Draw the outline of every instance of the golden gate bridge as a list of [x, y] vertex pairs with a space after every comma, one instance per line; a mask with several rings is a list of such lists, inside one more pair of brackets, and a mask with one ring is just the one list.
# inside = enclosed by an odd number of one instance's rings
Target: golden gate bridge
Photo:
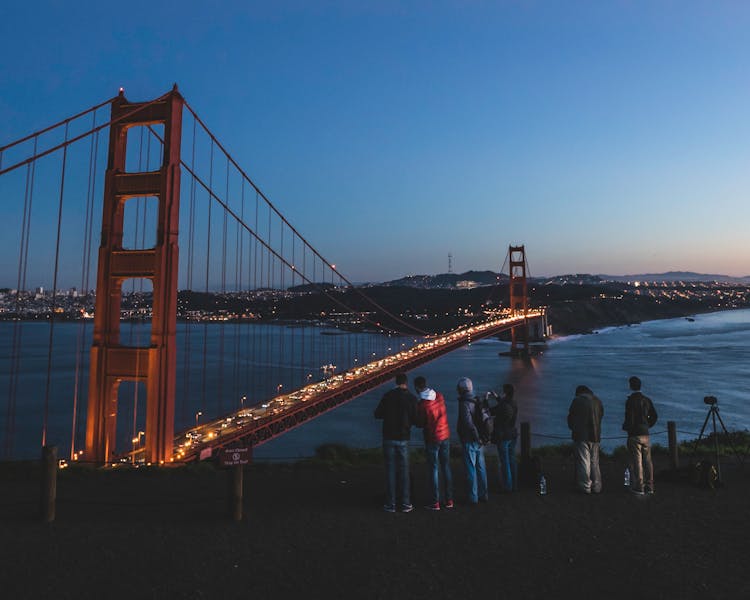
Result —
[[[315, 249], [264, 194], [175, 88], [148, 102], [129, 102], [123, 93], [0, 148], [0, 196], [3, 200], [5, 257], [4, 270], [15, 273], [15, 287], [7, 289], [0, 314], [8, 336], [5, 371], [4, 456], [12, 459], [17, 438], [38, 435], [41, 446], [67, 439], [71, 459], [104, 464], [123, 459], [156, 465], [202, 459], [229, 444], [259, 445], [388, 381], [396, 372], [407, 371], [473, 341], [510, 330], [513, 353], [527, 352], [529, 323], [547, 324], [544, 308], [529, 309], [525, 247], [508, 247], [508, 297], [490, 298], [450, 331], [427, 331], [413, 314], [398, 313], [353, 283]], [[29, 343], [30, 317], [46, 324], [45, 344]], [[304, 331], [321, 325], [341, 332], [327, 342]], [[77, 335], [61, 336], [61, 322], [73, 321]], [[286, 323], [283, 333], [264, 330], [258, 323]], [[285, 318], [284, 305], [299, 305], [295, 319]], [[185, 298], [201, 299], [211, 305], [198, 311]], [[30, 292], [30, 282], [44, 280], [50, 288]], [[328, 364], [322, 381], [312, 381], [312, 372]], [[26, 378], [33, 374], [39, 386], [34, 394]], [[73, 375], [61, 373], [63, 363], [74, 364]]]

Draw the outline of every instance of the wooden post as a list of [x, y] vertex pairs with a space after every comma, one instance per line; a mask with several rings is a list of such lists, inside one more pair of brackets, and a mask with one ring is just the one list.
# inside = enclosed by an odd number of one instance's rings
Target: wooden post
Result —
[[42, 470], [41, 493], [41, 517], [44, 522], [54, 522], [56, 514], [56, 485], [58, 461], [58, 452], [56, 446], [44, 446], [42, 450]]
[[668, 421], [667, 425], [668, 427], [668, 442], [670, 461], [670, 468], [676, 471], [679, 467], [679, 460], [677, 440], [676, 429], [676, 425], [675, 421]]
[[230, 468], [230, 492], [229, 505], [231, 518], [235, 521], [241, 521], [243, 517], [243, 465], [235, 465]]
[[530, 434], [530, 424], [527, 422], [522, 422], [521, 425], [520, 435], [521, 437], [521, 459], [522, 463], [527, 464], [530, 460], [530, 451], [531, 447]]

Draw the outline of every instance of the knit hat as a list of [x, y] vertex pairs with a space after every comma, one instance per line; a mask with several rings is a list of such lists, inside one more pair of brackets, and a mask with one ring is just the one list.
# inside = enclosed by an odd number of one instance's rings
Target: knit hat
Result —
[[466, 377], [462, 377], [457, 384], [458, 389], [465, 392], [470, 393], [473, 391], [473, 385], [471, 379]]

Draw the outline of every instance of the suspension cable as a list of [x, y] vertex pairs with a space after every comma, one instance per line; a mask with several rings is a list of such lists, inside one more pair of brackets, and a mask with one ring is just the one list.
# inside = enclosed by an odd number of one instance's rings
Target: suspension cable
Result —
[[[199, 123], [210, 138], [225, 155], [232, 164], [264, 200], [272, 211], [282, 220], [284, 224], [292, 230], [300, 239], [305, 244], [319, 257], [321, 261], [333, 271], [336, 271], [335, 266], [322, 256], [307, 240], [283, 215], [269, 199], [265, 195], [240, 166], [197, 114], [185, 99], [184, 104], [193, 116], [195, 120]], [[427, 335], [426, 332], [411, 324], [401, 319], [367, 296], [347, 278], [337, 271], [337, 275], [358, 294], [375, 307], [382, 313], [388, 316], [396, 322], [421, 335]]]
[[0, 176], [37, 160], [57, 151], [91, 135], [105, 128], [125, 120], [150, 106], [160, 102], [172, 92], [170, 92], [139, 106], [130, 111], [121, 115], [117, 118], [113, 119], [75, 137], [69, 139], [53, 147], [1, 170], [0, 171]]
[[61, 126], [67, 124], [101, 108], [106, 105], [110, 104], [119, 97], [115, 96], [100, 103], [63, 120], [28, 135], [15, 141], [0, 147], [0, 154], [6, 150], [11, 148], [24, 142], [48, 132]]

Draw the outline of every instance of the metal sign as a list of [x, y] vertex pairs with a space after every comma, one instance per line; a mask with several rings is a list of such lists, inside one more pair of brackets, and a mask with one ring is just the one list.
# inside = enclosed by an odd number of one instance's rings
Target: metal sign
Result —
[[230, 447], [221, 449], [220, 462], [221, 466], [229, 466], [244, 465], [249, 463], [251, 455], [249, 447], [245, 446], [246, 447]]

